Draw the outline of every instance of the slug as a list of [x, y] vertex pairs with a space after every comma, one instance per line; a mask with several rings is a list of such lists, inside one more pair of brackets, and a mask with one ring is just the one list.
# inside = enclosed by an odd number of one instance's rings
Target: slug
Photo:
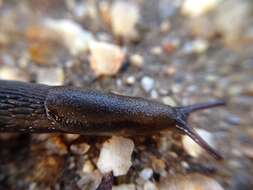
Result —
[[199, 136], [192, 127], [187, 124], [187, 118], [190, 113], [199, 110], [224, 105], [224, 101], [218, 100], [207, 103], [198, 104], [182, 107], [173, 107], [149, 100], [137, 97], [131, 97], [113, 94], [114, 93], [105, 93], [94, 90], [85, 90], [77, 88], [62, 86], [51, 86], [13, 81], [0, 80], [0, 132], [48, 133], [52, 132], [69, 133], [76, 133], [84, 135], [122, 135], [126, 136], [141, 135], [152, 135], [163, 130], [167, 130], [178, 131], [189, 136], [215, 158], [219, 160], [223, 158]]

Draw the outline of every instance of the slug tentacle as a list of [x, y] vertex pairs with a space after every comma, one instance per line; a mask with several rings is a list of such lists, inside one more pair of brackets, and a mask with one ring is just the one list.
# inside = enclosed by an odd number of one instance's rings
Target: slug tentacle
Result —
[[205, 109], [221, 106], [224, 106], [225, 105], [225, 101], [221, 100], [215, 100], [215, 101], [204, 103], [200, 103], [187, 106], [177, 107], [178, 111], [185, 115], [186, 119], [188, 117], [190, 113], [200, 110]]
[[208, 152], [216, 159], [218, 160], [222, 160], [223, 159], [221, 155], [217, 152], [209, 145], [205, 142], [205, 141], [194, 129], [194, 128], [187, 124], [187, 117], [188, 117], [190, 113], [200, 110], [214, 107], [221, 106], [225, 105], [225, 102], [222, 100], [216, 100], [216, 101], [205, 103], [194, 104], [194, 105], [178, 107], [176, 108], [177, 112], [176, 122], [176, 126], [178, 129], [180, 131], [187, 135], [191, 138], [198, 144]]
[[218, 160], [222, 160], [223, 158], [222, 156], [209, 145], [207, 143], [195, 130], [184, 121], [182, 120], [177, 120], [177, 128], [181, 131], [187, 135], [192, 139], [211, 155], [216, 159]]

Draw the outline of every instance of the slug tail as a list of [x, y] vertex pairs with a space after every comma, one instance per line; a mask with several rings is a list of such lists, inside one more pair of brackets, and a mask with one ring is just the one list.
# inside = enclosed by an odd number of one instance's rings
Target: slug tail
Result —
[[207, 143], [195, 130], [184, 121], [182, 120], [177, 120], [177, 128], [185, 134], [189, 136], [192, 139], [198, 144], [212, 156], [217, 160], [222, 160], [223, 158], [220, 154], [209, 145]]
[[199, 110], [211, 108], [220, 106], [224, 106], [225, 104], [226, 103], [222, 100], [215, 100], [215, 101], [204, 103], [200, 103], [192, 105], [187, 106], [177, 107], [178, 110], [182, 113], [187, 116], [191, 113]]

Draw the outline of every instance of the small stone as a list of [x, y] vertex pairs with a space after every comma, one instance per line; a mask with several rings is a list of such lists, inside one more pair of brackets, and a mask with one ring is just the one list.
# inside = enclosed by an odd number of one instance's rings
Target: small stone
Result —
[[126, 84], [131, 85], [132, 85], [136, 82], [136, 78], [133, 76], [129, 76], [128, 78], [127, 76], [126, 83]]
[[68, 153], [68, 151], [67, 147], [59, 136], [55, 136], [55, 137], [50, 138], [46, 141], [45, 145], [49, 152], [54, 153], [60, 155], [64, 155]]
[[209, 177], [203, 175], [197, 174], [190, 174], [185, 176], [181, 175], [177, 175], [173, 177], [171, 175], [169, 179], [166, 179], [160, 183], [160, 190], [224, 190], [222, 186], [215, 180]]
[[162, 48], [159, 46], [154, 46], [156, 47], [152, 47], [150, 50], [150, 53], [157, 56], [162, 54]]
[[121, 184], [123, 185], [113, 186], [112, 190], [136, 190], [135, 185], [133, 184]]
[[144, 76], [141, 80], [141, 84], [143, 89], [147, 92], [150, 92], [154, 87], [155, 83], [154, 79], [148, 76]]
[[153, 170], [150, 168], [144, 168], [140, 173], [140, 177], [145, 180], [149, 180], [152, 176], [153, 174]]
[[238, 42], [239, 44], [241, 42], [243, 37], [247, 36], [247, 31], [250, 31], [251, 25], [252, 27], [251, 21], [252, 13], [252, 2], [249, 0], [245, 0], [240, 2], [239, 4], [237, 0], [231, 0], [227, 1], [224, 1], [219, 8], [215, 16], [215, 26], [216, 30], [222, 34], [225, 42], [228, 45], [234, 45], [238, 46]]
[[152, 89], [150, 93], [150, 97], [153, 99], [157, 99], [159, 96], [158, 92], [154, 89]]
[[125, 56], [125, 54], [121, 48], [115, 45], [103, 42], [94, 42], [90, 43], [90, 54], [91, 52], [90, 61], [90, 65], [96, 76], [105, 75], [115, 75], [120, 69], [123, 63]]
[[15, 80], [19, 81], [28, 82], [29, 80], [29, 76], [28, 78], [27, 74], [23, 73], [18, 69], [13, 66], [0, 66], [0, 79], [5, 80]]
[[227, 123], [228, 123], [232, 125], [236, 125], [240, 124], [240, 117], [239, 117], [235, 115], [231, 114], [226, 118]]
[[196, 40], [186, 43], [183, 48], [184, 53], [188, 54], [195, 53], [199, 54], [203, 53], [208, 49], [209, 45], [208, 41], [201, 39], [196, 39]]
[[162, 102], [167, 105], [175, 107], [173, 106], [177, 106], [177, 104], [173, 98], [169, 96], [166, 96], [162, 98]]
[[133, 151], [134, 145], [133, 141], [129, 139], [121, 137], [113, 136], [113, 137], [103, 144], [97, 164], [97, 166], [102, 173], [108, 173], [112, 171], [113, 171], [114, 176], [118, 176], [125, 175], [128, 171], [132, 164], [131, 159], [131, 155]]
[[152, 160], [152, 168], [153, 168], [155, 172], [159, 173], [161, 175], [165, 173], [166, 173], [166, 165], [165, 161], [159, 158], [155, 157], [150, 157], [152, 158], [151, 162]]
[[142, 189], [147, 190], [158, 190], [158, 189], [155, 184], [150, 181], [148, 181], [144, 184], [144, 188]]
[[83, 155], [88, 152], [88, 151], [90, 147], [88, 144], [84, 143], [79, 143], [81, 144], [72, 144], [70, 147], [70, 149], [73, 154], [82, 155]]
[[63, 41], [65, 45], [73, 55], [75, 55], [88, 51], [89, 45], [90, 42], [95, 40], [94, 39], [93, 34], [83, 29], [82, 26], [75, 22], [71, 20], [65, 19], [56, 20], [52, 19], [47, 19], [44, 21], [44, 25], [56, 33], [57, 37], [59, 37]]
[[176, 45], [170, 42], [166, 42], [162, 45], [164, 46], [162, 47], [164, 52], [168, 54], [170, 54], [175, 51], [176, 47]]
[[176, 74], [176, 68], [172, 66], [169, 66], [165, 68], [165, 74], [169, 76], [172, 76]]
[[162, 33], [166, 33], [170, 31], [171, 27], [171, 23], [168, 21], [163, 21], [160, 26], [160, 30]]
[[[183, 146], [186, 152], [193, 157], [199, 157], [204, 151], [202, 147], [201, 147], [189, 137], [186, 135], [184, 135], [182, 139]], [[212, 134], [206, 131], [207, 130], [200, 129], [196, 129], [196, 131], [211, 147], [215, 148], [215, 143]]]
[[64, 72], [62, 68], [57, 67], [55, 68], [38, 68], [36, 69], [37, 75], [37, 80], [36, 80], [38, 83], [50, 85], [63, 85], [64, 81]]
[[142, 67], [144, 62], [143, 57], [141, 55], [137, 54], [134, 54], [130, 56], [130, 60], [131, 64], [132, 64], [137, 67]]
[[65, 134], [64, 136], [67, 141], [70, 142], [71, 142], [79, 138], [81, 136], [78, 134]]
[[132, 40], [137, 38], [138, 34], [135, 28], [136, 25], [140, 17], [140, 13], [139, 8], [135, 3], [128, 1], [115, 1], [112, 6], [111, 11], [111, 22], [113, 32], [116, 36], [120, 36], [126, 39]]
[[218, 78], [217, 76], [212, 74], [208, 74], [206, 77], [206, 80], [209, 82], [216, 82]]
[[189, 0], [185, 0], [183, 3], [181, 11], [182, 11], [182, 13], [188, 16], [195, 17], [202, 15], [210, 11], [211, 10], [215, 9], [222, 0]]
[[94, 171], [95, 167], [90, 160], [89, 160], [85, 162], [83, 167], [82, 170], [84, 173], [90, 173]]
[[[93, 190], [97, 189], [97, 188], [99, 185], [102, 179], [102, 174], [97, 171], [93, 171], [95, 172], [87, 173], [83, 174], [80, 179], [76, 182], [76, 184], [78, 188], [78, 189], [87, 190]], [[71, 189], [73, 189], [72, 187]]]

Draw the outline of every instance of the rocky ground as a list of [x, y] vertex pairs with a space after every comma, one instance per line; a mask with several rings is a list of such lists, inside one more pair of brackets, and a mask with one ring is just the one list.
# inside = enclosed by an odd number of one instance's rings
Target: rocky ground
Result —
[[[110, 91], [121, 94], [149, 98], [172, 106], [185, 105], [217, 99], [225, 99], [227, 106], [194, 113], [189, 119], [189, 123], [197, 129], [203, 137], [224, 156], [224, 162], [217, 162], [197, 146], [178, 134], [167, 132], [159, 135], [126, 138], [116, 137], [88, 137], [80, 135], [66, 134], [0, 134], [0, 189], [96, 189], [105, 173], [103, 166], [102, 152], [108, 150], [120, 155], [125, 162], [129, 163], [123, 171], [119, 170], [120, 165], [112, 166], [114, 175], [113, 190], [140, 190], [211, 189], [248, 190], [253, 189], [252, 177], [253, 173], [253, 82], [253, 3], [249, 0], [238, 1], [234, 0], [209, 0], [205, 1], [181, 0], [94, 1], [70, 0], [61, 1], [51, 0], [39, 1], [41, 0], [8, 1], [0, 0], [0, 78], [53, 85], [68, 85]], [[123, 155], [119, 150], [121, 143], [130, 152]]]

